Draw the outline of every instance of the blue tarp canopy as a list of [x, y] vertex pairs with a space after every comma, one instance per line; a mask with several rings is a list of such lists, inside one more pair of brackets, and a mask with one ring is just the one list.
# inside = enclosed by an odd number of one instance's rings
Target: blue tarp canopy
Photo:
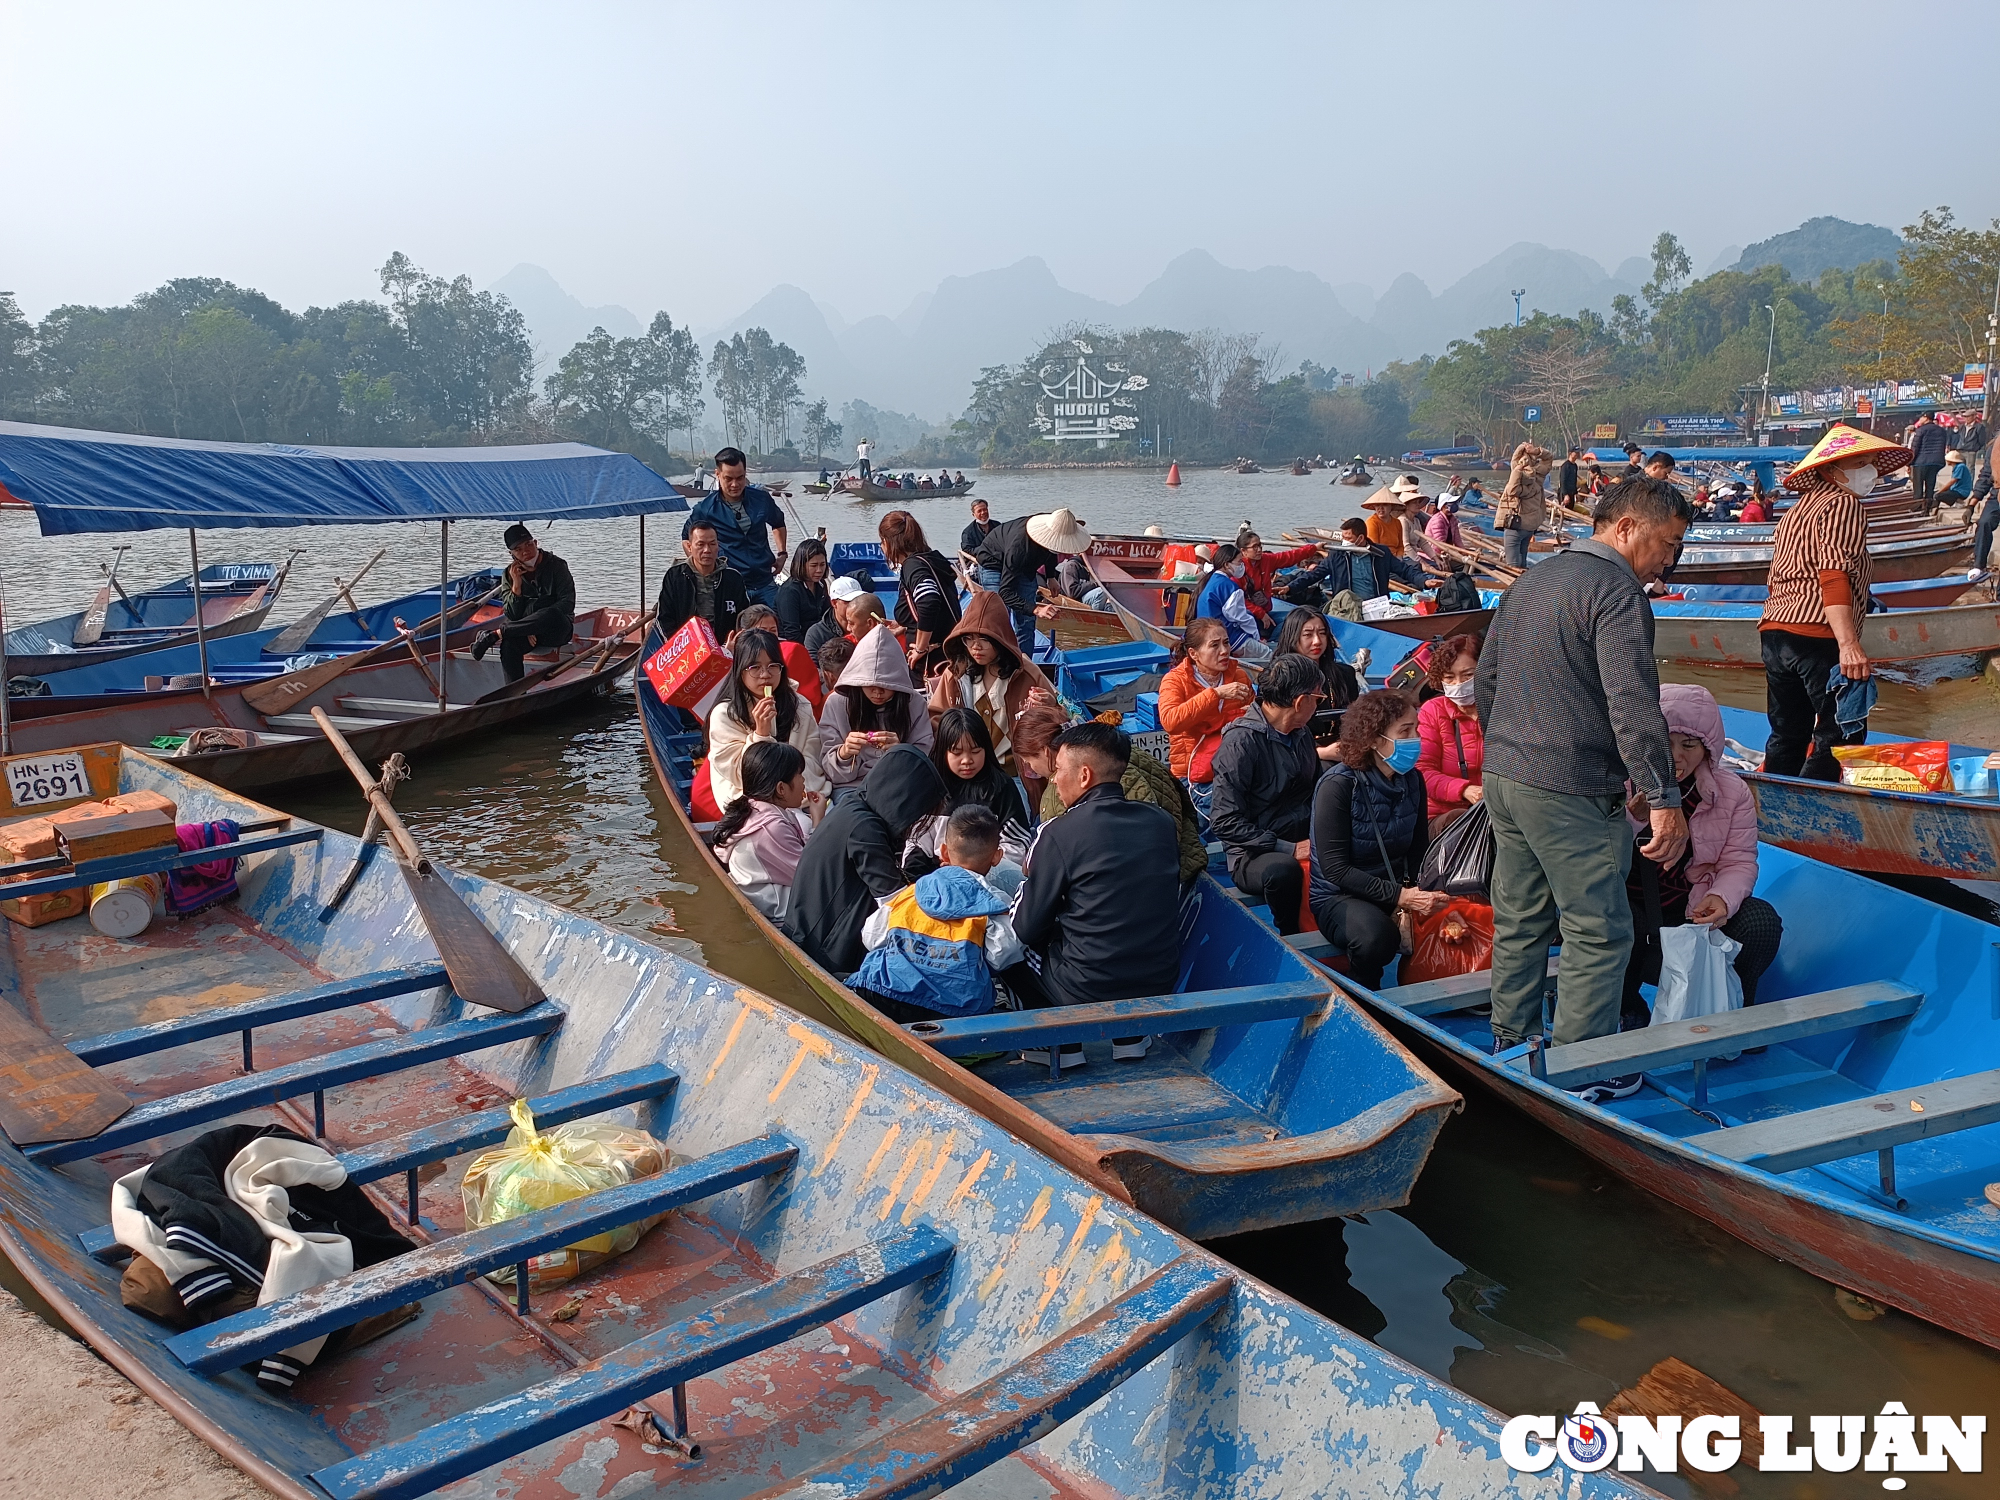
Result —
[[0, 422], [0, 485], [36, 510], [43, 535], [127, 531], [454, 519], [472, 520], [589, 519], [688, 509], [687, 500], [636, 458], [572, 443], [505, 447], [425, 448], [348, 448], [206, 442]]

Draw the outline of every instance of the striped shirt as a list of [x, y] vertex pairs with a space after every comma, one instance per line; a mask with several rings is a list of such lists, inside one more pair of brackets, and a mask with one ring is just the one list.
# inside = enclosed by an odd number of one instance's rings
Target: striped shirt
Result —
[[1826, 604], [1849, 604], [1859, 613], [1865, 610], [1871, 574], [1865, 517], [1859, 499], [1828, 481], [1807, 481], [1808, 487], [1777, 524], [1760, 628], [1831, 639], [1825, 611]]

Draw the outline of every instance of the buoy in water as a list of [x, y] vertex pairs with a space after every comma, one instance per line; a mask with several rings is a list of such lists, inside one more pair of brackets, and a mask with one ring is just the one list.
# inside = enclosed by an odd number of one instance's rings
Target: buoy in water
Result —
[[1169, 473], [1165, 482], [1168, 487], [1179, 487], [1182, 483], [1177, 460], [1171, 463]]

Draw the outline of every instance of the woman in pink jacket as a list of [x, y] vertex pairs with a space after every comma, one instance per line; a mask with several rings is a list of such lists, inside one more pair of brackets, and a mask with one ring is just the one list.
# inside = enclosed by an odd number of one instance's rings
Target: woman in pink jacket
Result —
[[1483, 735], [1474, 700], [1474, 680], [1483, 638], [1475, 633], [1448, 636], [1431, 655], [1427, 676], [1430, 685], [1440, 695], [1424, 702], [1418, 713], [1418, 733], [1421, 747], [1417, 763], [1424, 773], [1427, 795], [1427, 813], [1433, 838], [1482, 798]]
[[[1640, 993], [1641, 983], [1657, 983], [1660, 971], [1659, 928], [1691, 922], [1716, 927], [1743, 945], [1733, 964], [1743, 987], [1745, 1005], [1755, 1004], [1758, 979], [1776, 957], [1784, 928], [1775, 907], [1752, 894], [1758, 871], [1758, 824], [1754, 797], [1742, 778], [1722, 764], [1724, 734], [1718, 705], [1707, 688], [1671, 683], [1661, 688], [1661, 704], [1670, 734], [1675, 770], [1691, 835], [1685, 852], [1673, 866], [1655, 865], [1635, 851], [1627, 887], [1634, 914], [1634, 949], [1626, 972], [1621, 1031], [1648, 1025], [1651, 1015]], [[1642, 795], [1633, 792], [1626, 805], [1638, 831], [1647, 829], [1651, 811]]]

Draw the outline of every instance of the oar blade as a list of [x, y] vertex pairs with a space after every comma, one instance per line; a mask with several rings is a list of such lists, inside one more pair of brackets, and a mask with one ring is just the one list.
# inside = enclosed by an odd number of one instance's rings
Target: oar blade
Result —
[[297, 651], [323, 622], [341, 600], [337, 592], [282, 631], [264, 647], [266, 654], [284, 656]]
[[455, 993], [468, 1002], [510, 1013], [521, 1012], [547, 999], [543, 991], [456, 892], [426, 861], [415, 869], [404, 866], [404, 874], [414, 903], [423, 917]]
[[132, 1101], [10, 1004], [0, 1000], [0, 1128], [16, 1146], [86, 1139], [101, 1132], [133, 1107]]
[[99, 591], [73, 632], [72, 645], [79, 647], [93, 645], [99, 641], [105, 627], [112, 586], [107, 582]]

